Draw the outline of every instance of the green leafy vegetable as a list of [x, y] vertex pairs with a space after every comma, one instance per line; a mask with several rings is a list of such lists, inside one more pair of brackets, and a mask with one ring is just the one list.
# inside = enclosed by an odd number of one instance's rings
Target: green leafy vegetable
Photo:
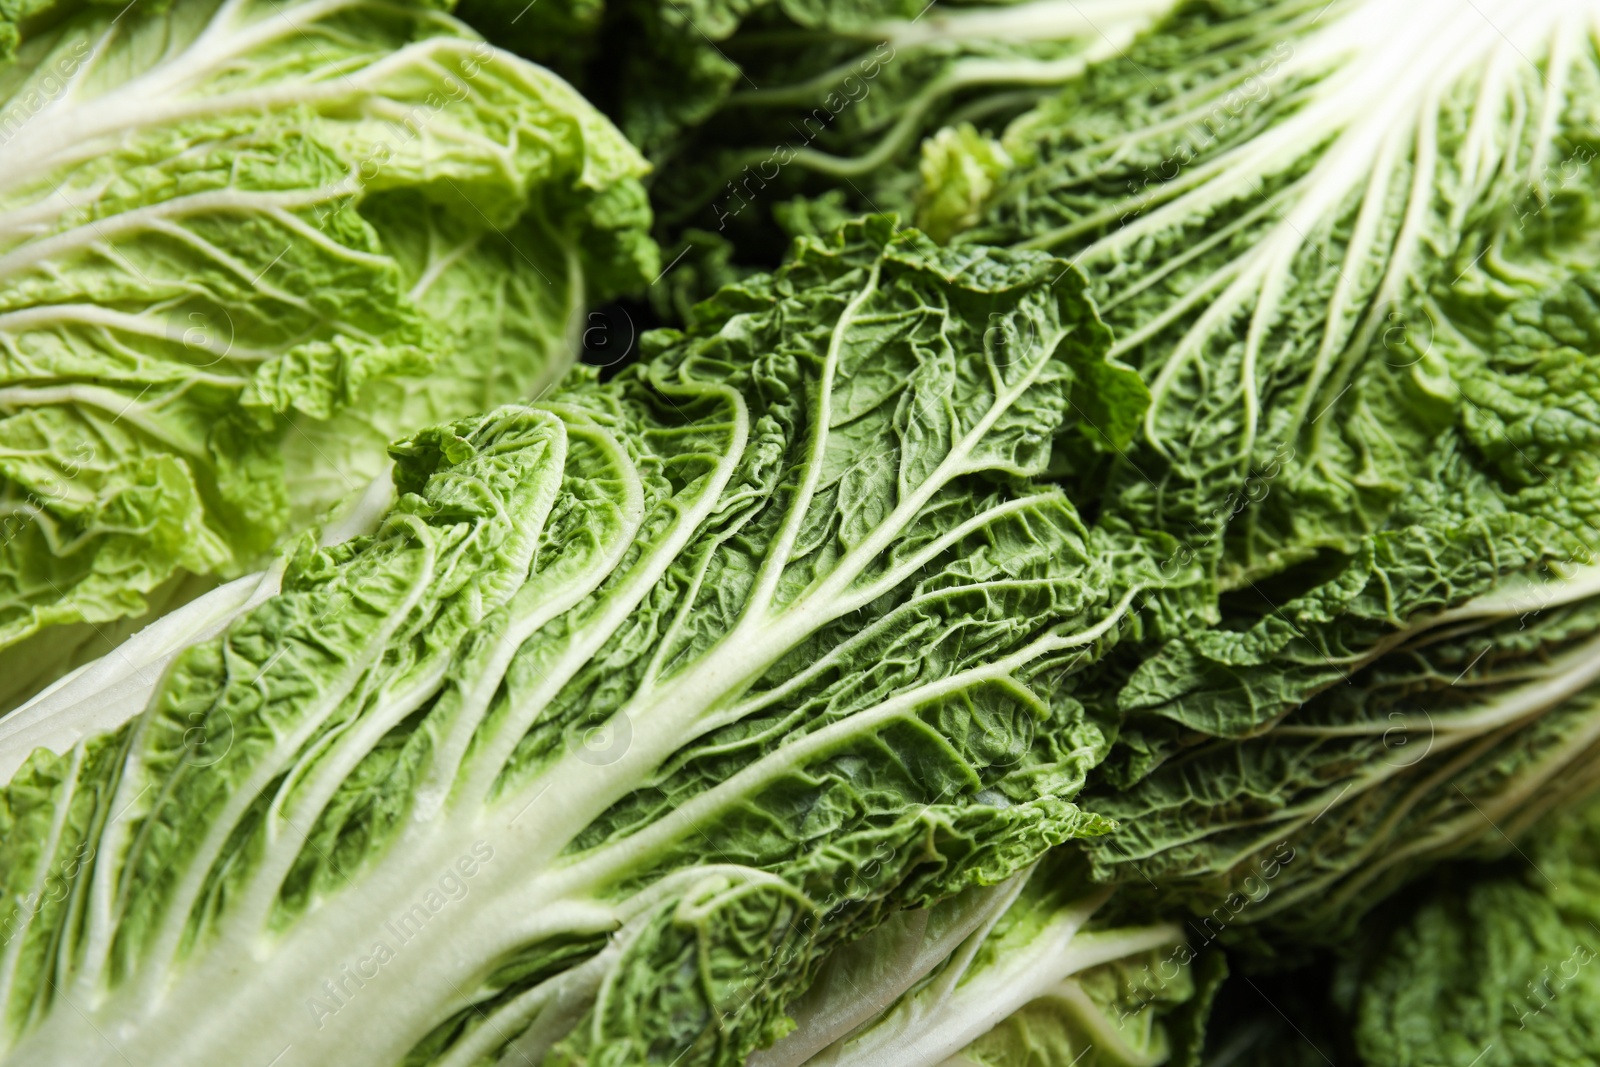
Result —
[[[624, 92], [620, 108], [624, 130], [673, 164], [662, 169], [657, 196], [670, 223], [690, 218], [721, 233], [757, 228], [785, 196], [838, 187], [859, 210], [903, 209], [917, 185], [917, 140], [948, 122], [993, 121], [1015, 114], [1096, 61], [1117, 55], [1173, 5], [1173, 0], [1036, 0], [1023, 3], [945, 4], [897, 1], [867, 5], [778, 3], [732, 19], [712, 6], [691, 12], [671, 3], [654, 5], [667, 40], [679, 35], [690, 44], [703, 89], [699, 96], [664, 95], [640, 88]], [[878, 191], [869, 197], [851, 183], [868, 180]], [[946, 233], [928, 217], [920, 221], [936, 237]], [[653, 63], [637, 82], [660, 77]], [[713, 50], [720, 28], [727, 41]]]
[[[61, 381], [2, 383], [0, 473], [24, 487], [72, 473], [114, 488], [98, 528], [34, 522], [34, 551], [73, 586], [78, 619], [114, 571], [117, 614], [198, 596], [0, 722], [0, 1045], [8, 1062], [735, 1067], [1196, 1067], [1206, 1061], [1301, 1062], [1322, 1049], [1209, 1017], [1224, 980], [1344, 951], [1334, 999], [1371, 1064], [1588, 1063], [1595, 1055], [1582, 973], [1528, 1001], [1501, 1002], [1588, 919], [1591, 815], [1534, 845], [1540, 880], [1504, 874], [1412, 904], [1402, 898], [1444, 859], [1494, 860], [1600, 786], [1600, 182], [1600, 7], [1592, 0], [1141, 0], [962, 4], [472, 0], [463, 13], [502, 44], [567, 72], [641, 147], [638, 155], [555, 76], [492, 52], [439, 12], [358, 5], [193, 7], [5, 13], [0, 93], [22, 101], [89, 26], [105, 28], [74, 87], [38, 114], [129, 114], [124, 99], [157, 100], [131, 134], [78, 143], [85, 121], [19, 127], [49, 151], [0, 156], [25, 191], [1, 255], [49, 262], [0, 294], [0, 330], [88, 306], [90, 319], [14, 335], [11, 361], [79, 361]], [[641, 362], [607, 379], [582, 371], [529, 402], [559, 372], [573, 310], [656, 275], [640, 158], [671, 254], [645, 299], [678, 328], [645, 334]], [[252, 334], [203, 367], [162, 324], [216, 307]], [[341, 500], [344, 509], [270, 568], [205, 591], [183, 574], [230, 575]], [[47, 605], [56, 573], [13, 555], [17, 585]], [[57, 235], [128, 223], [64, 266]], [[122, 440], [117, 479], [71, 446]], [[371, 147], [399, 127], [416, 134], [364, 173]], [[158, 549], [120, 555], [102, 526]], [[462, 84], [424, 123], [416, 101]], [[803, 236], [773, 274], [780, 228]]]
[[1166, 571], [1198, 564], [1212, 583], [1156, 585], [1135, 606], [1167, 623], [1066, 685], [1080, 701], [1121, 722], [1116, 746], [1087, 794], [1120, 828], [1088, 846], [1099, 878], [1125, 887], [1111, 909], [1210, 912], [1285, 845], [1310, 853], [1241, 924], [1292, 927], [1297, 942], [1337, 939], [1366, 906], [1440, 856], [1481, 848], [1485, 825], [1474, 803], [1517, 825], [1591, 786], [1594, 484], [1596, 314], [1592, 293], [1593, 107], [1600, 76], [1592, 4], [1556, 2], [1485, 7], [1279, 1], [1187, 6], [988, 140], [966, 126], [924, 142], [922, 218], [964, 249], [986, 242], [1063, 251], [1085, 269], [1120, 356], [1139, 366], [1153, 398], [1131, 447], [1078, 452], [1057, 469], [1075, 502], [1097, 508], [1100, 533], [1176, 540]]
[[[1170, 646], [1146, 662], [1121, 696], [1124, 706], [1178, 728], [1150, 727], [1108, 765], [1108, 782], [1093, 792], [1095, 805], [1120, 822], [1117, 836], [1090, 849], [1102, 877], [1202, 913], [1241, 892], [1252, 901], [1240, 925], [1267, 923], [1293, 930], [1298, 944], [1338, 941], [1365, 908], [1439, 858], [1505, 849], [1504, 836], [1600, 785], [1595, 745], [1600, 731], [1600, 575], [1591, 569], [1510, 580], [1464, 605], [1421, 612], [1408, 626], [1362, 643], [1350, 640], [1381, 587], [1382, 571], [1333, 625], [1315, 623], [1314, 604], [1291, 602], [1249, 634], [1206, 634]], [[1265, 656], [1249, 647], [1274, 629], [1284, 634]], [[1419, 555], [1434, 546], [1419, 536]]]
[[[989, 171], [997, 151], [1013, 163], [961, 240], [1044, 248], [1067, 254], [1085, 269], [1123, 357], [1140, 367], [1153, 392], [1140, 454], [1118, 472], [1118, 505], [1143, 524], [1183, 532], [1233, 587], [1330, 549], [1348, 553], [1379, 527], [1438, 451], [1432, 440], [1451, 418], [1453, 369], [1431, 348], [1428, 302], [1519, 231], [1519, 216], [1539, 216], [1555, 242], [1583, 240], [1593, 179], [1588, 167], [1600, 143], [1589, 101], [1600, 87], [1592, 4], [1559, 2], [1493, 5], [1481, 11], [1459, 5], [1283, 1], [1194, 7], [1009, 125], [996, 146], [965, 150], [966, 161], [931, 162], [960, 152], [959, 143], [937, 138], [926, 146], [935, 177], [963, 167]], [[1270, 482], [1270, 500], [1242, 523], [1229, 523], [1252, 480]], [[922, 204], [931, 226], [948, 227], [943, 188], [929, 187]]]
[[[1139, 367], [1153, 398], [1131, 447], [1077, 452], [1055, 472], [1105, 536], [1176, 539], [1167, 568], [1201, 565], [1212, 584], [1154, 585], [1134, 607], [1165, 622], [1062, 685], [1119, 731], [1082, 802], [1119, 823], [1113, 833], [1084, 842], [1095, 880], [1117, 887], [1098, 915], [1113, 927], [1190, 916], [1191, 944], [1219, 941], [1256, 958], [1298, 959], [1308, 946], [1341, 942], [1373, 904], [1444, 857], [1495, 854], [1535, 819], [1595, 789], [1600, 706], [1594, 452], [1600, 334], [1592, 281], [1599, 23], [1592, 3], [1462, 5], [1283, 1], [1186, 5], [1116, 58], [1097, 64], [995, 137], [959, 123], [924, 142], [920, 190], [908, 196], [904, 172], [877, 173], [786, 209], [793, 230], [821, 227], [867, 202], [916, 207], [920, 223], [964, 249], [993, 244], [1058, 251], [1082, 266], [1116, 341], [1111, 352]], [[986, 1040], [994, 1051], [1063, 1047], [1037, 1009], [1023, 1010]], [[892, 1010], [850, 1041], [894, 1032]]]
[[[721, 234], [772, 238], [771, 215], [787, 197], [870, 179], [883, 209], [903, 210], [914, 194], [917, 140], [948, 122], [1013, 116], [1099, 59], [1117, 55], [1174, 5], [1174, 0], [1039, 0], [949, 4], [915, 0], [873, 0], [868, 4], [798, 0], [620, 0], [607, 8], [586, 2], [526, 4], [520, 0], [470, 0], [462, 14], [496, 40], [544, 63], [563, 51], [581, 86], [615, 117], [628, 137], [659, 165], [655, 198], [674, 237], [685, 224]], [[863, 196], [852, 194], [853, 212], [876, 210]], [[809, 232], [828, 233], [831, 223]]]
[[375, 533], [324, 548], [305, 543], [281, 577], [221, 590], [161, 625], [222, 635], [187, 643], [154, 690], [84, 693], [90, 674], [64, 684], [100, 722], [51, 717], [57, 736], [29, 757], [0, 794], [1, 1010], [8, 1056], [17, 1061], [266, 1063], [289, 1046], [295, 1062], [472, 1064], [496, 1055], [554, 1064], [736, 1064], [789, 1029], [784, 1006], [808, 987], [826, 953], [896, 913], [1014, 877], [1056, 844], [1107, 829], [1071, 801], [1109, 741], [1101, 725], [1053, 680], [1111, 642], [1129, 611], [1135, 547], [1098, 544], [1061, 491], [1035, 484], [1063, 435], [1081, 432], [1072, 406], [1127, 403], [1132, 373], [1103, 359], [1108, 338], [1065, 263], [1037, 254], [950, 252], [878, 218], [798, 248], [790, 265], [702, 304], [690, 332], [648, 335], [651, 359], [603, 385], [584, 375], [545, 401], [435, 427], [395, 445], [397, 501]]
[[[590, 298], [647, 281], [655, 267], [638, 154], [560, 79], [489, 47], [437, 9], [399, 4], [179, 0], [164, 12], [89, 6], [27, 36], [13, 63], [0, 67], [0, 605], [0, 649], [51, 626], [136, 616], [174, 575], [240, 573], [287, 531], [365, 487], [385, 467], [384, 447], [396, 434], [538, 392], [570, 363], [569, 323]], [[37, 642], [16, 663], [53, 655]]]
[[1479, 876], [1469, 884], [1440, 887], [1399, 929], [1368, 938], [1366, 951], [1346, 967], [1338, 982], [1357, 1020], [1356, 1040], [1364, 1061], [1374, 1067], [1467, 1067], [1535, 1067], [1600, 1063], [1593, 1036], [1600, 1027], [1600, 928], [1600, 828], [1594, 805], [1568, 812], [1566, 820], [1550, 821], [1523, 854], [1506, 861], [1511, 870]]
[[[1168, 894], [1206, 887], [1201, 900], [1224, 896], [1283, 840], [1312, 852], [1318, 862], [1297, 867], [1253, 917], [1292, 927], [1299, 942], [1338, 941], [1365, 907], [1442, 856], [1504, 848], [1497, 826], [1511, 832], [1596, 787], [1592, 744], [1600, 698], [1600, 581], [1594, 567], [1592, 384], [1600, 379], [1588, 265], [1560, 262], [1559, 247], [1518, 245], [1519, 257], [1467, 273], [1426, 301], [1430, 343], [1454, 417], [1431, 441], [1432, 455], [1379, 529], [1348, 557], [1324, 553], [1315, 565], [1256, 582], [1222, 606], [1234, 612], [1222, 628], [1180, 637], [1112, 683], [1127, 720], [1097, 805], [1124, 825], [1113, 843], [1095, 851], [1103, 875], [1137, 888], [1154, 877]], [[1237, 523], [1255, 525], [1261, 509], [1247, 504]], [[1309, 575], [1316, 583], [1298, 593], [1293, 583]]]
[[1096, 1066], [1194, 1064], [1200, 1051], [1201, 1023], [1226, 964], [1215, 951], [1199, 959], [1187, 946], [1188, 934], [1177, 921], [1111, 928], [1095, 917], [1111, 893], [1090, 883], [1080, 864], [1060, 853], [1035, 870], [992, 889], [973, 890], [933, 908], [902, 915], [836, 955], [796, 1011], [797, 1031], [750, 1060], [750, 1067], [792, 1067], [801, 1063], [832, 1067], [949, 1064], [953, 1067], [1007, 1067], [1076, 1062]]

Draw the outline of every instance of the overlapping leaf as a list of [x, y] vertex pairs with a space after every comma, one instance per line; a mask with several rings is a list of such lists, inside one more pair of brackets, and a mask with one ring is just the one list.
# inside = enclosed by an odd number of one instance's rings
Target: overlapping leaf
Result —
[[[604, 385], [581, 379], [536, 407], [513, 407], [430, 430], [395, 446], [398, 502], [375, 534], [296, 556], [277, 594], [179, 656], [156, 695], [118, 730], [35, 755], [6, 789], [4, 1014], [12, 1057], [218, 1063], [292, 1049], [307, 1062], [460, 1064], [499, 1054], [565, 1064], [736, 1063], [790, 1026], [784, 1013], [830, 950], [895, 913], [1012, 877], [1057, 843], [1106, 829], [1071, 801], [1108, 743], [1101, 726], [1053, 683], [1116, 640], [1131, 599], [1060, 491], [1031, 484], [1075, 422], [1074, 401], [1116, 407], [1138, 391], [1099, 388], [1132, 372], [1104, 361], [1106, 339], [1073, 274], [1047, 256], [949, 252], [880, 218], [801, 247], [784, 271], [722, 293], [687, 334], [651, 334], [652, 359]], [[72, 1006], [84, 1004], [115, 1047], [90, 1042]], [[87, 848], [95, 858], [60, 877], [62, 859]]]
[[[478, 41], [460, 24], [428, 6], [183, 1], [166, 10], [92, 5], [34, 23], [14, 62], [0, 68], [0, 642], [7, 647], [49, 626], [102, 623], [138, 614], [174, 575], [230, 573], [250, 566], [288, 529], [365, 487], [384, 466], [383, 446], [398, 433], [537, 392], [570, 363], [569, 324], [590, 297], [646, 281], [655, 268], [636, 152], [561, 80]], [[13, 659], [64, 666], [46, 640]]]

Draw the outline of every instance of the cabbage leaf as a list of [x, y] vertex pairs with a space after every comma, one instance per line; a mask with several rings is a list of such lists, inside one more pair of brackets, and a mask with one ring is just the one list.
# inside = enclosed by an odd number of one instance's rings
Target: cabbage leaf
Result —
[[1082, 431], [1073, 405], [1138, 404], [1137, 377], [1105, 359], [1108, 338], [1067, 264], [1039, 254], [954, 252], [874, 218], [825, 241], [802, 242], [788, 266], [703, 304], [691, 331], [648, 334], [649, 360], [602, 384], [585, 374], [543, 400], [435, 427], [395, 444], [397, 501], [375, 532], [322, 548], [307, 539], [278, 579], [210, 601], [157, 686], [108, 689], [73, 705], [101, 716], [95, 727], [54, 714], [57, 737], [28, 755], [2, 792], [0, 1018], [11, 1062], [473, 1064], [488, 1056], [557, 1064], [735, 1064], [791, 1027], [784, 1007], [809, 986], [825, 954], [895, 913], [1013, 878], [1055, 845], [1108, 828], [1072, 800], [1109, 741], [1104, 726], [1055, 683], [1115, 643], [1138, 584], [1162, 580], [1138, 544], [1100, 545], [1059, 489], [1036, 485], [1063, 435]]
[[[0, 630], [0, 649], [54, 625], [97, 624], [142, 613], [176, 575], [235, 575], [253, 567], [286, 532], [363, 489], [385, 468], [384, 446], [400, 433], [538, 392], [571, 363], [573, 314], [596, 296], [644, 283], [655, 269], [640, 156], [561, 79], [488, 46], [439, 9], [408, 4], [180, 0], [164, 10], [86, 6], [30, 34], [0, 73]], [[53, 661], [50, 649], [37, 642], [12, 662]]]

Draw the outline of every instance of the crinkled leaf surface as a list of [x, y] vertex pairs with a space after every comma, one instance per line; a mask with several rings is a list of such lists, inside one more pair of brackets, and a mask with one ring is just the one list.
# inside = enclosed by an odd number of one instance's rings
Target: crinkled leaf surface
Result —
[[[1008, 126], [995, 144], [944, 135], [926, 142], [924, 210], [943, 229], [960, 216], [977, 221], [953, 239], [1052, 249], [1080, 262], [1117, 341], [1114, 352], [1140, 368], [1153, 391], [1141, 441], [1107, 473], [1108, 511], [1182, 539], [1186, 554], [1214, 566], [1225, 589], [1239, 589], [1332, 552], [1348, 554], [1392, 521], [1419, 483], [1439, 481], [1453, 446], [1440, 438], [1463, 405], [1483, 402], [1462, 383], [1437, 305], [1461, 296], [1481, 302], [1466, 318], [1494, 318], [1506, 296], [1475, 284], [1473, 270], [1493, 271], [1512, 246], [1536, 234], [1553, 245], [1585, 243], [1592, 216], [1597, 131], [1592, 102], [1600, 86], [1594, 5], [1576, 0], [1471, 7], [1449, 2], [1392, 5], [1376, 0], [1248, 0], [1187, 7]], [[992, 190], [981, 210], [949, 201], [952, 175], [979, 175]], [[1528, 299], [1540, 275], [1502, 276]]]
[[585, 378], [543, 401], [433, 428], [395, 446], [397, 503], [375, 534], [298, 554], [275, 595], [178, 657], [156, 695], [118, 730], [33, 756], [5, 788], [0, 1003], [11, 1061], [194, 1063], [470, 1064], [495, 1055], [554, 1064], [734, 1064], [790, 1027], [785, 1004], [809, 985], [823, 954], [895, 913], [1012, 877], [1057, 843], [1107, 829], [1072, 801], [1109, 738], [1056, 682], [1115, 640], [1131, 599], [1060, 491], [1035, 485], [1079, 396], [1107, 373], [1105, 333], [1063, 262], [1034, 254], [950, 252], [878, 218], [798, 248], [789, 267], [721, 293], [687, 334], [650, 334], [651, 359], [602, 385]]
[[1095, 851], [1103, 873], [1137, 887], [1151, 878], [1207, 913], [1285, 847], [1312, 862], [1288, 863], [1269, 900], [1251, 908], [1248, 922], [1271, 919], [1315, 940], [1335, 940], [1361, 909], [1441, 855], [1504, 848], [1490, 824], [1515, 828], [1593, 788], [1600, 616], [1594, 567], [1592, 411], [1597, 344], [1587, 264], [1567, 244], [1512, 243], [1519, 257], [1470, 273], [1429, 303], [1429, 322], [1453, 421], [1435, 437], [1431, 457], [1380, 531], [1364, 538], [1356, 551], [1254, 583], [1223, 603], [1228, 625], [1180, 637], [1106, 684], [1126, 714], [1119, 751], [1106, 766], [1103, 809], [1123, 824], [1113, 844]]
[[101, 622], [144, 611], [146, 594], [177, 572], [226, 573], [248, 567], [289, 528], [366, 485], [385, 466], [384, 446], [397, 434], [536, 392], [569, 362], [568, 323], [590, 295], [643, 282], [654, 269], [638, 156], [605, 120], [555, 76], [486, 46], [448, 16], [426, 5], [183, 0], [167, 8], [87, 6], [30, 34], [0, 80], [0, 582], [0, 648], [59, 622]]
[[935, 1063], [959, 1067], [1042, 1067], [1062, 1063], [1191, 1067], [1198, 1063], [1205, 1013], [1227, 966], [1219, 952], [1199, 956], [1185, 944], [1189, 933], [1176, 921], [1111, 927], [1097, 917], [1110, 893], [1093, 885], [1079, 860], [1062, 849], [1033, 870], [991, 889], [972, 890], [932, 908], [902, 914], [836, 954], [797, 1008], [798, 1029], [750, 1061], [750, 1067], [915, 1067]]
[[1495, 847], [1472, 804], [1517, 824], [1589, 787], [1594, 546], [1592, 242], [1597, 58], [1593, 4], [1555, 1], [1483, 9], [1345, 1], [1187, 5], [1116, 58], [1093, 66], [990, 142], [959, 126], [925, 142], [924, 212], [964, 248], [987, 242], [1062, 250], [1084, 265], [1119, 355], [1140, 367], [1153, 398], [1138, 432], [1108, 433], [1055, 469], [1075, 502], [1097, 505], [1097, 535], [1172, 544], [1161, 571], [1202, 566], [1212, 585], [1149, 583], [1136, 597], [1146, 639], [1065, 684], [1105, 722], [1121, 718], [1117, 745], [1090, 794], [1120, 829], [1089, 847], [1100, 878], [1157, 898], [1204, 915], [1236, 896], [1284, 844], [1300, 857], [1238, 927], [1269, 919], [1313, 937], [1336, 938], [1360, 909], [1440, 855]]
[[[777, 257], [784, 242], [773, 220], [790, 197], [833, 191], [849, 202], [848, 217], [894, 210], [909, 217], [917, 199], [916, 142], [947, 122], [969, 119], [990, 127], [1011, 117], [1097, 60], [1116, 55], [1175, 5], [1173, 0], [1029, 0], [1025, 2], [940, 3], [921, 0], [567, 0], [467, 0], [460, 13], [497, 43], [568, 73], [657, 166], [651, 194], [673, 239], [692, 226], [738, 240], [744, 260], [762, 262]], [[920, 225], [940, 237], [952, 227], [933, 212]], [[791, 233], [826, 234], [834, 225], [792, 226]], [[965, 201], [981, 206], [986, 192], [968, 190]], [[941, 211], [959, 211], [954, 194], [944, 196]], [[716, 288], [701, 284], [697, 299]]]
[[1355, 1040], [1364, 1061], [1378, 1067], [1463, 1067], [1474, 1062], [1489, 1067], [1541, 1067], [1558, 1064], [1580, 1066], [1598, 1062], [1595, 1042], [1600, 1008], [1600, 844], [1593, 804], [1568, 811], [1563, 821], [1549, 820], [1520, 857], [1511, 857], [1499, 870], [1462, 881], [1466, 871], [1456, 871], [1455, 885], [1441, 884], [1397, 929], [1374, 931], [1359, 957], [1346, 966], [1337, 983], [1356, 1021]]

